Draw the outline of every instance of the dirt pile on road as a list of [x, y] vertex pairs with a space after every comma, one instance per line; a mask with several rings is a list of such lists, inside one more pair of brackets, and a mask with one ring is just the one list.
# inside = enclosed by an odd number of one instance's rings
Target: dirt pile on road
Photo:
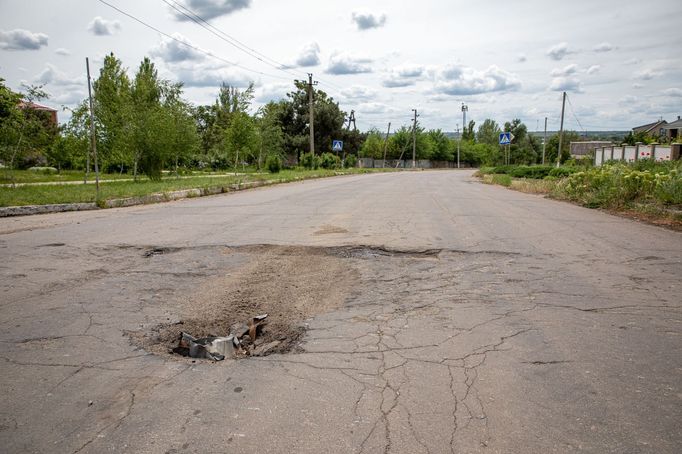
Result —
[[247, 254], [247, 260], [236, 272], [209, 279], [201, 284], [194, 296], [187, 300], [178, 323], [157, 325], [152, 331], [132, 333], [133, 341], [147, 350], [160, 354], [166, 354], [177, 345], [181, 332], [191, 333], [194, 337], [223, 336], [228, 334], [232, 325], [243, 322], [257, 314], [269, 314], [269, 323], [259, 339], [260, 344], [280, 341], [276, 348], [268, 350], [268, 354], [295, 351], [305, 331], [304, 321], [313, 316], [330, 311], [342, 306], [357, 276], [347, 260], [320, 248], [306, 247], [260, 245], [224, 249], [226, 254]]

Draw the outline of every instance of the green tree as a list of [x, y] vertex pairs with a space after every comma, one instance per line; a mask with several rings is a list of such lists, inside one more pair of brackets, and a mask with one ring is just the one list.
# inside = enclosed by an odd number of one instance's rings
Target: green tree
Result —
[[247, 162], [255, 156], [258, 148], [258, 140], [254, 120], [245, 112], [238, 111], [233, 113], [229, 126], [225, 132], [225, 141], [228, 151], [228, 155], [233, 158], [235, 171], [240, 162]]
[[449, 138], [439, 129], [435, 130], [429, 130], [426, 134], [426, 139], [429, 143], [430, 155], [430, 159], [438, 161], [452, 161], [454, 157], [453, 145]]
[[360, 156], [365, 157], [377, 159], [383, 159], [383, 156], [385, 139], [381, 132], [376, 129], [373, 129], [368, 132], [365, 140], [360, 148]]
[[9, 170], [19, 167], [27, 167], [45, 161], [44, 155], [58, 135], [58, 127], [51, 122], [49, 113], [33, 108], [32, 103], [48, 98], [47, 92], [42, 90], [42, 86], [24, 86], [26, 93], [16, 93], [4, 85], [4, 79], [0, 79], [0, 159], [4, 160]]
[[[562, 163], [570, 158], [570, 141], [579, 141], [580, 137], [578, 133], [574, 131], [564, 131], [563, 135], [561, 151], [561, 157], [560, 162]], [[557, 161], [557, 153], [559, 141], [559, 135], [557, 132], [548, 139], [546, 147], [546, 163], [551, 164], [555, 164]]]
[[111, 53], [105, 57], [98, 79], [94, 81], [93, 86], [94, 107], [96, 122], [98, 156], [104, 169], [109, 169], [115, 162], [122, 170], [136, 162], [135, 156], [132, 152], [131, 136], [134, 110], [131, 83], [121, 61]]
[[416, 140], [416, 159], [431, 159], [431, 145], [422, 127], [417, 123], [416, 132], [416, 139], [413, 139], [413, 127], [403, 126], [394, 133], [389, 139], [387, 156], [392, 159], [402, 159], [411, 160], [412, 156], [413, 140]]
[[170, 156], [173, 160], [176, 176], [178, 176], [178, 167], [181, 162], [184, 163], [199, 149], [200, 143], [192, 113], [192, 109], [191, 105], [180, 98], [180, 88], [178, 85], [171, 95], [167, 96], [164, 106], [165, 109], [170, 116], [170, 122], [166, 124], [166, 128], [169, 135]]
[[225, 142], [227, 130], [235, 113], [246, 113], [250, 107], [254, 94], [254, 86], [252, 82], [245, 90], [223, 83], [220, 88], [214, 104], [207, 106], [199, 106], [195, 111], [194, 117], [197, 124], [197, 128], [201, 141], [202, 154], [201, 161], [210, 162], [214, 168], [229, 166], [230, 159], [227, 146]]
[[502, 132], [498, 124], [493, 119], [487, 119], [479, 126], [478, 131], [476, 136], [479, 143], [484, 143], [490, 145], [497, 146], [499, 143], [499, 134]]
[[474, 129], [475, 125], [475, 121], [471, 120], [470, 120], [468, 124], [468, 126], [463, 126], [463, 131], [461, 137], [462, 141], [475, 141], [476, 139]]
[[[267, 104], [259, 109], [255, 118], [257, 137], [257, 147], [258, 151], [257, 168], [260, 170], [264, 161], [272, 163], [279, 162], [281, 168], [281, 163], [284, 152], [284, 135], [281, 127], [278, 122], [277, 111], [278, 105], [272, 102]], [[268, 160], [271, 156], [273, 159]]]
[[[308, 129], [309, 119], [308, 86], [306, 82], [296, 81], [295, 85], [296, 90], [287, 94], [286, 105], [282, 105], [280, 121], [285, 134], [289, 136], [285, 139], [286, 153], [293, 153], [300, 149], [309, 150]], [[331, 152], [332, 141], [343, 137], [343, 126], [345, 119], [345, 113], [341, 111], [338, 104], [322, 90], [314, 89], [313, 93], [314, 105], [314, 138], [316, 155], [327, 151]]]

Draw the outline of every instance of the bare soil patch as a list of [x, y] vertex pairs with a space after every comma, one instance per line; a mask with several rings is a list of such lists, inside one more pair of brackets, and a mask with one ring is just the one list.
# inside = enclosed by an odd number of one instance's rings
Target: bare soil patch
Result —
[[179, 323], [158, 325], [150, 332], [131, 333], [133, 342], [154, 353], [167, 354], [177, 346], [181, 331], [196, 337], [224, 336], [229, 334], [231, 325], [244, 322], [255, 315], [267, 313], [269, 321], [258, 342], [267, 343], [279, 340], [278, 346], [267, 353], [282, 353], [297, 350], [305, 330], [304, 321], [309, 318], [341, 307], [350, 293], [353, 284], [357, 279], [357, 273], [344, 255], [331, 252], [324, 248], [285, 246], [259, 245], [224, 249], [226, 254], [247, 254], [249, 260], [235, 272], [204, 281], [193, 296], [187, 300]]

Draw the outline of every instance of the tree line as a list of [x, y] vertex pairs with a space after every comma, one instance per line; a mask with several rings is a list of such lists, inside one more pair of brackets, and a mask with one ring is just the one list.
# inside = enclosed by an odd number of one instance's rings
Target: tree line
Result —
[[[471, 166], [495, 166], [505, 164], [508, 158], [510, 164], [520, 164], [529, 165], [542, 163], [542, 143], [541, 139], [528, 133], [526, 125], [517, 119], [505, 123], [502, 127], [493, 119], [486, 119], [475, 131], [475, 121], [471, 121], [464, 127], [460, 137], [449, 137], [440, 129], [425, 130], [419, 123], [412, 126], [403, 125], [386, 139], [386, 134], [376, 129], [370, 130], [360, 149], [360, 156], [383, 160], [384, 155], [389, 159], [411, 159], [414, 141], [416, 160], [455, 161], [458, 145], [460, 150], [460, 163]], [[547, 141], [545, 153], [545, 163], [556, 162], [559, 143], [559, 134], [553, 134]], [[573, 131], [564, 131], [562, 146], [562, 163], [570, 157], [570, 142], [580, 140], [579, 135]], [[511, 132], [515, 137], [508, 149], [499, 145], [499, 136], [501, 132]]]
[[[164, 169], [179, 173], [186, 169], [221, 169], [254, 166], [260, 169], [268, 159], [317, 166], [317, 158], [309, 156], [309, 133], [308, 84], [297, 80], [285, 99], [269, 102], [253, 112], [254, 85], [241, 89], [223, 83], [213, 104], [195, 106], [183, 98], [183, 84], [161, 78], [153, 62], [145, 56], [131, 79], [122, 62], [113, 53], [106, 56], [99, 74], [93, 81], [93, 100], [97, 150], [101, 169], [106, 172], [130, 173], [136, 177], [143, 173], [152, 179], [160, 179]], [[440, 129], [425, 130], [420, 124], [402, 126], [386, 140], [385, 134], [375, 129], [363, 133], [345, 126], [346, 113], [322, 90], [314, 89], [315, 138], [316, 154], [325, 154], [322, 165], [338, 166], [340, 159], [330, 154], [333, 139], [344, 140], [344, 154], [379, 159], [412, 159], [412, 143], [416, 142], [416, 158], [453, 162], [459, 145], [461, 162], [470, 166], [503, 164], [506, 158], [504, 149], [497, 144], [501, 130], [513, 132], [515, 139], [508, 150], [511, 164], [533, 164], [541, 162], [542, 144], [538, 138], [528, 134], [526, 126], [517, 118], [501, 126], [488, 118], [475, 130], [474, 120], [465, 126], [459, 139], [450, 138]], [[19, 107], [21, 100], [39, 101], [48, 97], [41, 87], [26, 87], [26, 93], [12, 92], [0, 78], [0, 158], [6, 167], [19, 168], [48, 164], [61, 169], [89, 169], [92, 165], [90, 153], [90, 119], [88, 99], [84, 100], [72, 110], [70, 120], [60, 128], [50, 124], [42, 112]], [[558, 135], [548, 139], [546, 161], [556, 161], [558, 146]], [[578, 140], [575, 132], [565, 132], [562, 149], [562, 159], [567, 159], [570, 140]]]

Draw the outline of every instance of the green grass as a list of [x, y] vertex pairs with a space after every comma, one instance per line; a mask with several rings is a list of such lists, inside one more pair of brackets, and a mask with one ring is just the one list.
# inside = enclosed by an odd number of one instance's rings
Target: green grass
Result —
[[[231, 176], [199, 177], [180, 179], [168, 177], [158, 182], [143, 180], [136, 182], [128, 181], [104, 183], [100, 185], [100, 201], [123, 198], [144, 196], [149, 194], [170, 192], [184, 189], [228, 187], [233, 184], [265, 180], [292, 181], [300, 179], [327, 177], [342, 174], [356, 174], [377, 172], [383, 169], [358, 169], [328, 170], [321, 169], [317, 170], [284, 170], [276, 174], [265, 173]], [[0, 207], [13, 206], [96, 202], [96, 193], [95, 186], [90, 184], [84, 185], [54, 185], [36, 186], [4, 187], [0, 188]]]
[[[20, 170], [14, 170], [10, 171], [3, 168], [0, 172], [0, 184], [23, 183], [52, 182], [83, 181], [84, 177], [84, 171], [63, 170], [60, 174], [52, 173], [46, 173], [38, 171]], [[133, 177], [127, 174], [116, 174], [100, 174], [100, 180], [121, 179], [126, 179]], [[90, 172], [89, 180], [94, 180], [95, 177], [94, 172]]]

